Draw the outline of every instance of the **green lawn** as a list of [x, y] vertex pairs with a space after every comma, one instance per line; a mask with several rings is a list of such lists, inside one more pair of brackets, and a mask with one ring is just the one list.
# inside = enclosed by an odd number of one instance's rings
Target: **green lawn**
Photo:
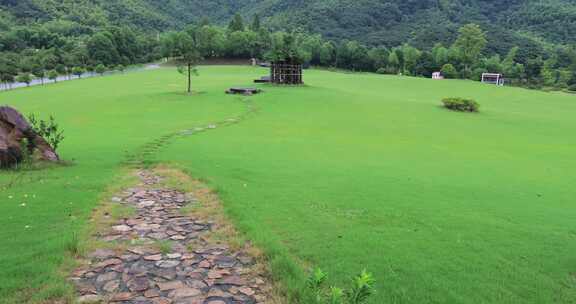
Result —
[[[491, 86], [467, 81], [443, 81], [364, 74], [349, 74], [310, 70], [304, 75], [308, 86], [296, 88], [266, 87], [264, 94], [248, 98], [260, 109], [258, 114], [237, 125], [177, 139], [151, 158], [155, 161], [168, 162], [210, 182], [218, 190], [236, 224], [271, 255], [272, 268], [289, 289], [299, 286], [290, 280], [301, 276], [292, 265], [320, 266], [331, 275], [331, 283], [344, 284], [351, 275], [366, 267], [379, 281], [373, 303], [576, 303], [576, 174], [576, 96]], [[14, 105], [25, 112], [54, 113], [67, 131], [62, 150], [63, 158], [76, 160], [74, 166], [25, 174], [14, 187], [1, 191], [0, 210], [0, 299], [12, 299], [16, 290], [25, 287], [37, 288], [48, 282], [51, 287], [36, 297], [62, 292], [55, 270], [63, 258], [63, 244], [73, 228], [81, 227], [103, 191], [128, 156], [143, 145], [172, 132], [232, 117], [246, 110], [240, 98], [223, 94], [228, 86], [245, 84], [267, 71], [245, 67], [202, 67], [194, 83], [201, 94], [190, 96], [182, 95], [184, 80], [174, 70], [166, 69], [77, 81], [0, 93], [0, 103]], [[452, 113], [439, 107], [441, 98], [457, 96], [474, 98], [482, 105], [481, 114]], [[4, 185], [17, 174], [1, 174], [0, 181]]]

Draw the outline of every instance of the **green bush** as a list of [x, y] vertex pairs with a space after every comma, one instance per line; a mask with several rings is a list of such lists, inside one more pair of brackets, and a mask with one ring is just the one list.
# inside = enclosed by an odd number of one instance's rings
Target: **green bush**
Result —
[[446, 64], [442, 67], [441, 71], [442, 75], [446, 78], [449, 79], [453, 79], [458, 78], [458, 72], [455, 67], [451, 64]]
[[107, 69], [105, 65], [101, 64], [100, 64], [95, 67], [95, 71], [96, 73], [101, 75], [102, 76], [103, 76]]
[[475, 101], [470, 99], [458, 98], [446, 98], [442, 100], [442, 101], [445, 108], [455, 111], [466, 112], [479, 112], [479, 109], [480, 105]]
[[576, 92], [576, 84], [569, 86], [568, 89], [569, 91]]
[[63, 131], [61, 129], [53, 116], [50, 116], [49, 120], [38, 119], [33, 113], [28, 116], [28, 120], [34, 130], [37, 134], [45, 139], [52, 148], [56, 151], [64, 139]]
[[380, 68], [376, 70], [376, 73], [379, 74], [387, 74], [388, 72], [386, 68]]

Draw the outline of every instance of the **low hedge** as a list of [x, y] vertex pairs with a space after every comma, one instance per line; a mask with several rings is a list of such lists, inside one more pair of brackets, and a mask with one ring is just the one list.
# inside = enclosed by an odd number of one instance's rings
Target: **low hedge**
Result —
[[446, 98], [442, 100], [442, 101], [445, 108], [455, 111], [464, 112], [479, 112], [480, 105], [475, 101], [470, 99], [458, 98]]

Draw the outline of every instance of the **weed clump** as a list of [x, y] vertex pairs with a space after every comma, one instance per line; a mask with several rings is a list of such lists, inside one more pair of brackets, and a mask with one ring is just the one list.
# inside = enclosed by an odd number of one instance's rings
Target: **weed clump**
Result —
[[324, 286], [328, 276], [325, 272], [318, 268], [311, 273], [306, 283], [307, 287], [311, 291], [314, 298], [314, 303], [319, 304], [358, 304], [365, 303], [374, 293], [374, 285], [375, 281], [372, 275], [365, 270], [359, 274], [352, 278], [350, 286], [346, 289], [341, 288], [334, 286], [330, 286], [327, 290]]

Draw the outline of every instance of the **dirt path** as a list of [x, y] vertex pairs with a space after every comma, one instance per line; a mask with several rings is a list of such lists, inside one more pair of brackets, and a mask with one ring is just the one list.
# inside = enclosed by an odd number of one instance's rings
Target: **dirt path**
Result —
[[77, 288], [80, 303], [169, 304], [225, 304], [248, 303], [269, 303], [270, 285], [256, 261], [242, 249], [233, 249], [224, 242], [211, 241], [210, 237], [218, 223], [208, 220], [203, 220], [186, 215], [186, 208], [199, 204], [195, 196], [162, 185], [162, 179], [149, 171], [139, 170], [140, 186], [124, 190], [112, 199], [113, 204], [134, 208], [133, 216], [116, 221], [106, 232], [99, 235], [99, 240], [106, 245], [90, 253], [84, 266], [74, 271], [71, 279]]

